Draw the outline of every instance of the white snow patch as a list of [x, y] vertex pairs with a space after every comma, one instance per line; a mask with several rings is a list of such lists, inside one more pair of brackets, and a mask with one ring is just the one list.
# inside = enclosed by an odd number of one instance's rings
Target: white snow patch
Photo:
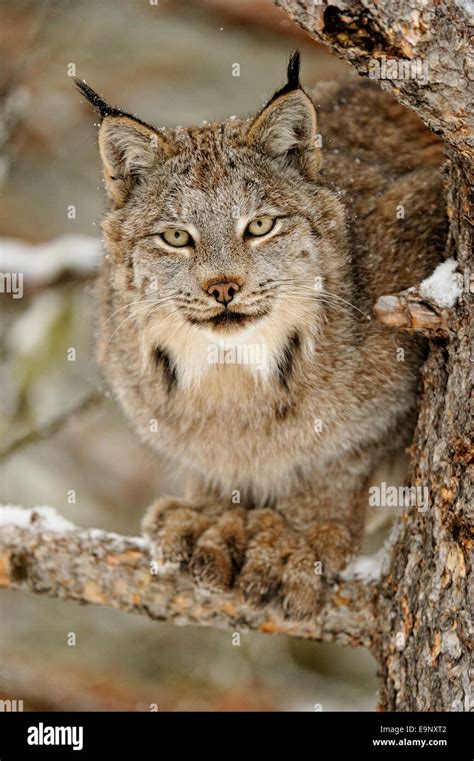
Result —
[[149, 547], [149, 543], [147, 539], [145, 537], [139, 536], [135, 536], [131, 537], [126, 537], [127, 541], [131, 543], [135, 544], [142, 549], [146, 549]]
[[79, 531], [90, 539], [99, 541], [104, 540], [117, 542], [121, 548], [124, 544], [137, 547], [146, 550], [149, 545], [147, 539], [141, 536], [133, 537], [124, 536], [113, 532], [95, 528], [81, 530], [78, 526], [63, 517], [52, 507], [41, 506], [30, 509], [18, 506], [6, 505], [0, 505], [0, 529], [9, 527], [27, 529], [40, 532], [63, 533], [74, 531]]
[[175, 575], [179, 572], [180, 568], [180, 564], [168, 561], [160, 561], [155, 558], [151, 558], [154, 564], [152, 568], [151, 573], [153, 577], [163, 578], [167, 578]]
[[474, 4], [473, 0], [456, 0], [456, 4], [460, 7], [464, 9], [469, 16], [474, 17]]
[[352, 561], [340, 575], [342, 579], [347, 581], [357, 579], [367, 581], [378, 580], [381, 575], [382, 565], [385, 554], [383, 547], [378, 552], [370, 556], [360, 556]]
[[422, 297], [432, 302], [439, 307], [453, 307], [462, 292], [463, 280], [461, 273], [456, 272], [457, 263], [454, 259], [450, 258], [439, 264], [434, 273], [420, 284], [419, 291]]
[[22, 273], [27, 283], [37, 285], [51, 282], [67, 271], [85, 275], [96, 270], [102, 257], [102, 246], [99, 238], [83, 235], [64, 235], [43, 244], [35, 245], [20, 240], [9, 238], [0, 239], [0, 273]]
[[19, 528], [28, 528], [40, 531], [49, 531], [53, 533], [62, 533], [74, 530], [77, 527], [71, 522], [59, 515], [55, 509], [50, 507], [36, 507], [32, 509], [28, 509], [16, 506], [7, 505], [5, 506], [0, 506], [0, 527], [13, 526]]
[[104, 540], [111, 541], [116, 541], [122, 543], [127, 542], [127, 544], [132, 544], [142, 549], [146, 549], [148, 546], [147, 540], [143, 537], [138, 536], [134, 537], [130, 537], [107, 531], [102, 529], [94, 528], [84, 530], [84, 532], [90, 539], [99, 541]]

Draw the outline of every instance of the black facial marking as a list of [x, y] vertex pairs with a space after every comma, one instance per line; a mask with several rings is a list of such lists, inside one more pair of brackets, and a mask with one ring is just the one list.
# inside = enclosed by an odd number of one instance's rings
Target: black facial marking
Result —
[[156, 347], [154, 354], [155, 363], [157, 367], [161, 367], [167, 387], [168, 393], [174, 391], [177, 385], [177, 376], [175, 367], [168, 353], [160, 347]]
[[301, 342], [300, 337], [298, 333], [294, 333], [289, 338], [278, 364], [277, 370], [279, 381], [284, 388], [288, 390], [288, 383], [293, 372], [296, 356], [300, 348]]

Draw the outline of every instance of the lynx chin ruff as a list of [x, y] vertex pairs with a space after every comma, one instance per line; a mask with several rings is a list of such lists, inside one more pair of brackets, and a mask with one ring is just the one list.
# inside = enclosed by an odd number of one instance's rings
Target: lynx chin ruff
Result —
[[189, 480], [184, 499], [162, 498], [152, 506], [144, 517], [144, 531], [151, 539], [157, 560], [186, 566], [198, 584], [213, 591], [237, 585], [251, 604], [280, 604], [287, 616], [303, 617], [312, 613], [321, 601], [321, 573], [329, 575], [343, 568], [360, 543], [371, 473], [409, 444], [415, 422], [417, 385], [424, 349], [418, 338], [385, 329], [370, 318], [376, 297], [412, 286], [429, 274], [442, 256], [446, 227], [441, 144], [414, 116], [369, 82], [358, 80], [327, 84], [307, 93], [299, 82], [299, 54], [294, 54], [288, 65], [288, 81], [256, 116], [198, 127], [159, 129], [108, 105], [82, 81], [76, 84], [100, 114], [99, 143], [110, 207], [102, 224], [107, 251], [98, 284], [99, 320], [98, 361], [119, 403], [142, 440], [183, 469]]

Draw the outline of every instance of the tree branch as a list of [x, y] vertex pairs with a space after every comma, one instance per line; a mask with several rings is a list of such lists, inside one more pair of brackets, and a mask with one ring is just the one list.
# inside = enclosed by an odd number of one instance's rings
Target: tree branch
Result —
[[268, 608], [258, 610], [247, 605], [235, 589], [225, 593], [206, 592], [195, 587], [190, 577], [183, 572], [170, 568], [154, 574], [148, 544], [144, 538], [126, 537], [96, 529], [80, 529], [62, 518], [52, 508], [37, 508], [30, 510], [14, 507], [0, 507], [0, 587], [21, 590], [79, 602], [97, 604], [144, 615], [153, 620], [173, 622], [177, 624], [208, 626], [238, 631], [254, 630], [269, 633], [281, 633], [309, 639], [335, 642], [344, 645], [371, 647], [375, 639], [377, 584], [375, 580], [364, 581], [353, 576], [328, 582], [322, 607], [310, 621], [286, 620], [279, 611]]
[[[472, 165], [473, 153], [472, 129], [470, 125], [470, 99], [469, 64], [471, 43], [469, 31], [474, 19], [467, 3], [440, 0], [435, 3], [427, 3], [422, 0], [406, 0], [375, 2], [369, 3], [363, 0], [273, 0], [313, 37], [331, 48], [333, 52], [353, 65], [360, 74], [380, 80], [382, 86], [402, 103], [418, 113], [428, 126], [450, 144], [461, 159], [466, 170]], [[412, 76], [396, 76], [386, 65], [388, 60], [411, 66]]]
[[378, 320], [389, 327], [420, 333], [428, 337], [447, 337], [449, 334], [448, 317], [445, 310], [439, 312], [423, 301], [419, 294], [410, 289], [397, 294], [383, 296], [378, 299], [374, 308], [375, 314]]
[[0, 462], [7, 459], [18, 451], [30, 445], [47, 439], [54, 435], [63, 429], [75, 415], [78, 415], [96, 406], [104, 401], [104, 393], [94, 390], [87, 394], [74, 406], [62, 412], [42, 427], [28, 431], [22, 435], [10, 442], [4, 447], [0, 449]]
[[463, 289], [463, 276], [456, 271], [457, 263], [452, 259], [447, 259], [438, 266], [432, 275], [425, 280], [417, 287], [410, 288], [393, 295], [385, 295], [380, 297], [375, 304], [374, 311], [378, 320], [387, 326], [419, 333], [431, 338], [436, 337], [448, 337], [455, 329], [456, 312], [453, 308], [457, 300], [461, 296]]

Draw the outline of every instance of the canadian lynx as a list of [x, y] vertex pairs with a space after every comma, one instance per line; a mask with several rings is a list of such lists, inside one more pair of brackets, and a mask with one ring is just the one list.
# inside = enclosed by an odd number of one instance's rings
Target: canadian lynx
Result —
[[317, 608], [323, 587], [319, 570], [329, 575], [342, 569], [360, 544], [369, 482], [375, 468], [409, 445], [416, 417], [416, 391], [425, 348], [419, 338], [385, 328], [371, 318], [376, 298], [414, 285], [432, 271], [443, 251], [446, 225], [441, 143], [414, 116], [369, 82], [356, 80], [320, 85], [308, 95], [299, 82], [299, 54], [291, 56], [287, 82], [254, 118], [229, 120], [200, 127], [155, 128], [105, 102], [83, 82], [76, 83], [100, 114], [99, 143], [110, 206], [103, 223], [107, 253], [98, 283], [99, 317], [98, 361], [120, 405], [143, 441], [183, 468], [188, 480], [185, 498], [162, 498], [147, 511], [143, 530], [151, 538], [157, 558], [186, 567], [200, 586], [221, 590], [236, 584], [251, 604], [277, 603], [287, 616], [305, 617]]

